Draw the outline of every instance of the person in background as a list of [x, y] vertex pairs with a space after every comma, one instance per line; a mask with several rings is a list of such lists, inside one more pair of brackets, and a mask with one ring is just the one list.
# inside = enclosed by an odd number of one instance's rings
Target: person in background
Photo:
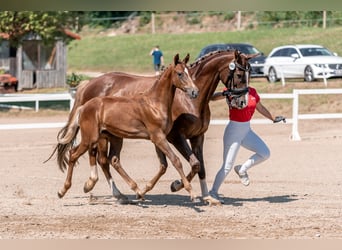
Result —
[[[263, 140], [251, 129], [250, 122], [255, 111], [256, 110], [264, 116], [275, 123], [282, 121], [286, 122], [285, 118], [282, 116], [273, 117], [266, 107], [261, 103], [260, 98], [255, 88], [249, 86], [248, 91], [248, 103], [246, 107], [240, 109], [229, 106], [229, 122], [224, 131], [223, 140], [223, 162], [216, 175], [212, 188], [209, 193], [213, 197], [219, 200], [223, 203], [223, 200], [219, 198], [218, 192], [221, 185], [226, 177], [233, 167], [236, 157], [241, 146], [255, 153], [241, 165], [237, 165], [233, 168], [239, 177], [243, 185], [248, 186], [250, 182], [247, 172], [250, 168], [267, 160], [270, 156], [270, 150]], [[227, 91], [215, 92], [211, 99], [214, 100], [224, 99]]]
[[160, 50], [158, 45], [151, 50], [150, 55], [153, 56], [153, 63], [156, 76], [157, 75], [159, 75], [161, 70], [164, 66], [164, 60], [162, 51]]

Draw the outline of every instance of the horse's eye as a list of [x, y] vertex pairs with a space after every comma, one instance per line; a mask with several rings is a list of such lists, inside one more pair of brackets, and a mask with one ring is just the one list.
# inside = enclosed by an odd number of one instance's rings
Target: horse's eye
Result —
[[177, 72], [178, 76], [178, 77], [182, 77], [183, 76], [183, 72]]

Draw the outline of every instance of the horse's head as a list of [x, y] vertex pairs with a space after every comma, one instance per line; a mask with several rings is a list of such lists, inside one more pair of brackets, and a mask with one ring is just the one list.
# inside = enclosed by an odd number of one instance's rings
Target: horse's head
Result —
[[227, 89], [224, 93], [227, 98], [227, 102], [229, 105], [231, 107], [240, 109], [246, 107], [248, 104], [248, 89], [250, 77], [250, 73], [251, 67], [248, 60], [258, 55], [259, 54], [246, 55], [235, 49], [234, 54], [234, 58], [229, 62], [228, 69], [224, 78], [223, 77], [224, 74], [220, 74], [221, 80], [225, 85]]
[[172, 81], [175, 86], [185, 92], [191, 97], [189, 98], [195, 98], [199, 95], [199, 91], [197, 87], [190, 76], [187, 64], [189, 60], [190, 56], [189, 53], [181, 62], [179, 58], [179, 54], [176, 54], [174, 57], [173, 71], [172, 74]]

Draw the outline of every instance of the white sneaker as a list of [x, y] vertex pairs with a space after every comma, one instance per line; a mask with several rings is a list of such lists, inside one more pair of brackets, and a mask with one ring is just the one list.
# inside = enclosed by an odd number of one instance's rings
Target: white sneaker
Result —
[[241, 165], [238, 165], [234, 167], [234, 169], [236, 173], [239, 177], [241, 182], [244, 186], [248, 186], [250, 182], [249, 179], [247, 172], [241, 173], [239, 171], [241, 167]]
[[216, 192], [210, 191], [209, 190], [209, 195], [220, 202], [222, 204], [224, 204], [224, 200], [221, 198], [219, 196]]

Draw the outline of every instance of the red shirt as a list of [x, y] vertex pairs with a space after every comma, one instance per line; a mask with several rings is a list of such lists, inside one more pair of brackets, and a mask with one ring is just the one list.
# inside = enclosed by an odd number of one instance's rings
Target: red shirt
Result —
[[247, 122], [251, 120], [256, 108], [257, 103], [260, 101], [260, 98], [256, 91], [257, 90], [252, 87], [249, 87], [248, 104], [245, 108], [241, 109], [230, 108], [229, 111], [229, 119], [233, 121], [242, 122]]

